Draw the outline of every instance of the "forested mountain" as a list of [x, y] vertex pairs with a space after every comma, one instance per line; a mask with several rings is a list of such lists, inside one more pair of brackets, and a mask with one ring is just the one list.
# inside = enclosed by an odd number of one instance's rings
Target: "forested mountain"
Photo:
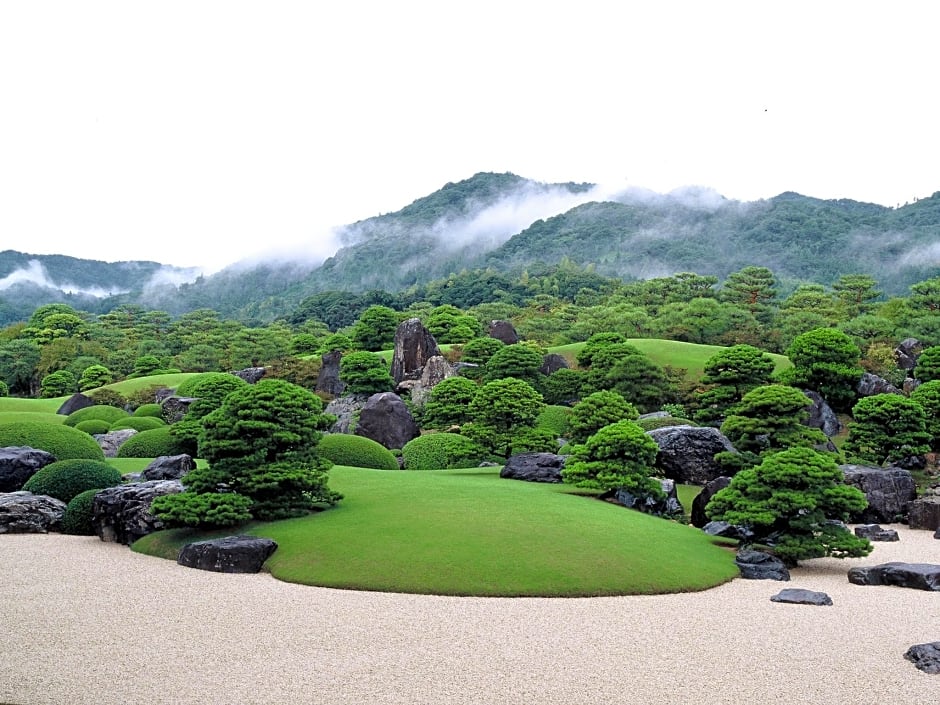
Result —
[[756, 202], [732, 201], [706, 190], [686, 190], [667, 195], [631, 190], [613, 196], [603, 195], [590, 184], [542, 184], [511, 174], [482, 173], [449, 185], [399, 210], [340, 228], [341, 249], [321, 264], [303, 264], [302, 252], [293, 263], [239, 264], [215, 275], [176, 285], [184, 271], [150, 262], [104, 263], [59, 256], [33, 256], [11, 251], [0, 253], [0, 325], [21, 318], [42, 302], [61, 301], [95, 312], [128, 302], [155, 307], [177, 314], [205, 307], [246, 322], [265, 322], [285, 314], [311, 294], [328, 291], [399, 291], [478, 269], [515, 275], [529, 269], [569, 262], [603, 275], [629, 280], [665, 276], [686, 270], [721, 278], [750, 264], [771, 268], [786, 290], [806, 281], [829, 285], [844, 274], [858, 273], [871, 275], [886, 294], [906, 294], [909, 284], [935, 276], [940, 269], [940, 193], [896, 209], [848, 200], [821, 200], [790, 192]]

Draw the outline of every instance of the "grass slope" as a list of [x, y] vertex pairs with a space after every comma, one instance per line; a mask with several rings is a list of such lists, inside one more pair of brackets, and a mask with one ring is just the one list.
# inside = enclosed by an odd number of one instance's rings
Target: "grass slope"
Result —
[[[237, 531], [273, 538], [280, 547], [267, 564], [274, 576], [285, 581], [338, 588], [432, 594], [494, 596], [583, 596], [663, 593], [702, 590], [730, 580], [738, 574], [731, 553], [720, 548], [699, 530], [625, 509], [595, 499], [571, 494], [569, 487], [500, 479], [495, 468], [414, 473], [338, 467], [331, 472], [331, 486], [346, 496], [336, 508], [303, 518], [243, 527]], [[155, 533], [135, 543], [134, 550], [174, 558], [181, 545], [207, 536], [186, 530]]]

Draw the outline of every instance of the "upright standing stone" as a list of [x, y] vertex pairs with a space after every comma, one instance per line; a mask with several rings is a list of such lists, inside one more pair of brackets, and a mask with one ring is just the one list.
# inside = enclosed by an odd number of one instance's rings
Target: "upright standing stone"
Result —
[[436, 340], [418, 318], [411, 318], [400, 324], [396, 330], [391, 367], [391, 375], [397, 385], [405, 380], [419, 380], [425, 366], [430, 358], [441, 355]]

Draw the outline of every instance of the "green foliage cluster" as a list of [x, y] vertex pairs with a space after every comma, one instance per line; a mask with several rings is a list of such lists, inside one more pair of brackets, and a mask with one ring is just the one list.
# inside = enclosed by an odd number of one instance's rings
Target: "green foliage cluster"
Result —
[[779, 381], [818, 392], [836, 410], [847, 411], [857, 399], [857, 385], [864, 371], [859, 365], [860, 350], [851, 338], [841, 331], [831, 328], [819, 328], [802, 334], [796, 337], [786, 352], [794, 366], [779, 374]]
[[924, 409], [916, 399], [894, 394], [880, 394], [860, 399], [852, 409], [853, 423], [850, 429], [848, 439], [843, 446], [843, 452], [853, 460], [881, 465], [887, 462], [898, 462], [914, 456], [921, 456], [930, 451], [931, 434], [926, 431], [926, 417]]
[[125, 429], [133, 429], [139, 431], [146, 431], [167, 426], [166, 422], [159, 418], [142, 416], [140, 417], [131, 416], [116, 421], [110, 425], [109, 431], [115, 431]]
[[546, 403], [558, 405], [571, 405], [575, 403], [581, 398], [586, 376], [584, 371], [567, 368], [562, 368], [543, 379], [540, 387]]
[[655, 429], [681, 425], [698, 426], [696, 422], [685, 418], [677, 417], [668, 416], [664, 417], [649, 417], [637, 419], [635, 423], [645, 431], [655, 430]]
[[775, 362], [770, 356], [752, 345], [740, 344], [725, 349], [718, 352], [706, 362], [701, 382], [708, 386], [696, 394], [695, 400], [699, 409], [694, 418], [701, 423], [710, 424], [720, 424], [729, 408], [740, 402], [744, 394], [759, 386], [770, 383], [775, 367]]
[[106, 434], [110, 429], [110, 423], [101, 419], [87, 419], [74, 425], [74, 428], [90, 435]]
[[62, 524], [64, 534], [91, 536], [95, 534], [92, 522], [94, 498], [100, 488], [91, 488], [77, 494], [67, 504]]
[[382, 357], [372, 352], [361, 351], [343, 355], [340, 362], [340, 380], [346, 384], [346, 392], [352, 394], [373, 394], [392, 391], [395, 383], [390, 374], [388, 366]]
[[555, 437], [563, 437], [568, 435], [569, 425], [569, 421], [572, 414], [572, 407], [557, 405], [546, 405], [539, 414], [535, 422], [535, 427], [549, 432]]
[[453, 426], [459, 426], [470, 420], [469, 405], [479, 389], [477, 383], [463, 376], [455, 376], [444, 379], [432, 388], [423, 409], [423, 424], [426, 429], [445, 430]]
[[117, 454], [118, 458], [153, 458], [168, 455], [178, 455], [186, 452], [186, 448], [172, 432], [172, 426], [164, 426], [142, 431], [132, 436], [119, 446]]
[[68, 415], [63, 422], [66, 426], [75, 426], [81, 422], [94, 419], [104, 421], [110, 424], [130, 417], [129, 413], [123, 409], [107, 405], [96, 405], [91, 406], [80, 409]]
[[103, 460], [105, 455], [97, 442], [89, 435], [70, 426], [32, 421], [18, 421], [0, 424], [0, 447], [15, 446], [26, 446], [47, 451], [59, 460], [78, 459]]
[[926, 382], [940, 380], [940, 345], [925, 348], [918, 357], [916, 365], [914, 369], [914, 377], [922, 382]]
[[544, 406], [542, 395], [525, 381], [508, 377], [485, 383], [475, 394], [468, 408], [472, 423], [462, 426], [462, 432], [489, 452], [501, 458], [507, 458], [513, 448], [513, 441], [533, 427]]
[[221, 406], [225, 398], [231, 393], [245, 387], [248, 383], [239, 377], [229, 373], [204, 373], [188, 379], [179, 385], [176, 395], [195, 399], [190, 404], [183, 418], [171, 426], [171, 432], [185, 452], [194, 456], [198, 454], [198, 441], [203, 428], [201, 419]]
[[61, 370], [51, 373], [43, 377], [41, 383], [41, 398], [54, 398], [71, 394], [77, 390], [77, 381], [72, 373], [67, 370]]
[[477, 467], [484, 458], [484, 453], [475, 443], [468, 438], [459, 434], [442, 432], [444, 433], [428, 433], [417, 437], [406, 443], [402, 449], [402, 457], [405, 470], [432, 470]]
[[940, 380], [931, 380], [920, 385], [911, 392], [910, 399], [918, 404], [923, 408], [925, 415], [925, 430], [929, 434], [931, 450], [936, 451], [940, 450]]
[[653, 478], [654, 464], [659, 448], [656, 442], [631, 420], [623, 420], [602, 428], [592, 435], [582, 444], [574, 446], [562, 472], [563, 481], [581, 488], [603, 491], [624, 489], [639, 497], [661, 498], [663, 494], [661, 483]]
[[319, 454], [334, 464], [354, 467], [389, 470], [398, 470], [399, 466], [395, 456], [387, 449], [379, 443], [369, 438], [348, 434], [336, 434], [323, 435], [318, 444], [318, 450]]
[[157, 403], [149, 403], [138, 406], [134, 411], [132, 415], [136, 417], [144, 417], [163, 418], [162, 406]]
[[606, 426], [625, 420], [633, 421], [639, 418], [639, 411], [618, 392], [612, 391], [598, 391], [587, 396], [574, 406], [568, 420], [568, 438], [571, 443], [584, 443], [590, 437]]
[[22, 488], [35, 494], [47, 495], [68, 503], [77, 495], [89, 489], [100, 489], [115, 486], [121, 483], [122, 479], [121, 473], [102, 460], [76, 459], [58, 460], [45, 466], [32, 475]]
[[128, 403], [128, 399], [124, 397], [121, 393], [108, 387], [104, 387], [90, 392], [86, 395], [93, 400], [95, 405], [102, 406], [110, 406], [123, 410]]

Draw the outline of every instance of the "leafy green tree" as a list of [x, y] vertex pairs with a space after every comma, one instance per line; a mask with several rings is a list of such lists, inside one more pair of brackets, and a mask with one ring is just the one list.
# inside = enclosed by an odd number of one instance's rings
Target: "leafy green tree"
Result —
[[602, 390], [591, 394], [585, 397], [574, 406], [568, 420], [568, 435], [570, 443], [577, 444], [586, 442], [588, 438], [604, 427], [620, 421], [627, 420], [633, 421], [639, 418], [639, 411], [618, 392]]
[[61, 370], [48, 374], [41, 380], [41, 398], [53, 398], [74, 393], [77, 387], [77, 382], [74, 375], [70, 372], [66, 370]]
[[861, 274], [847, 274], [842, 276], [833, 285], [833, 289], [845, 312], [845, 318], [852, 318], [869, 313], [873, 310], [875, 301], [883, 294], [877, 290], [877, 282], [872, 276]]
[[134, 364], [134, 368], [132, 374], [133, 377], [140, 377], [152, 375], [158, 371], [163, 367], [159, 358], [153, 355], [146, 355], [138, 357]]
[[541, 388], [546, 404], [565, 405], [572, 404], [581, 398], [586, 376], [584, 371], [566, 368], [562, 368], [547, 376], [541, 384]]
[[463, 343], [482, 335], [482, 326], [476, 317], [462, 311], [454, 305], [445, 304], [434, 308], [429, 313], [426, 321], [426, 325], [429, 331], [439, 343]]
[[38, 379], [36, 370], [41, 357], [40, 347], [33, 340], [17, 339], [8, 342], [0, 346], [0, 378], [7, 384], [11, 394], [27, 396], [34, 394], [38, 389]]
[[823, 317], [826, 321], [825, 326], [832, 325], [844, 317], [844, 311], [840, 309], [838, 300], [820, 284], [801, 284], [785, 299], [780, 303], [780, 312], [785, 315], [792, 312], [811, 312]]
[[759, 322], [768, 323], [771, 313], [770, 305], [776, 296], [775, 278], [771, 270], [765, 267], [749, 266], [729, 275], [725, 281], [719, 294], [720, 299], [740, 306], [748, 310]]
[[755, 388], [769, 383], [775, 367], [775, 362], [769, 355], [755, 347], [743, 344], [726, 348], [718, 352], [706, 361], [701, 381], [709, 387], [695, 396], [699, 410], [695, 415], [695, 420], [701, 423], [714, 423], [723, 419], [727, 413], [728, 409], [740, 402], [745, 393]]
[[392, 347], [396, 331], [400, 322], [400, 315], [388, 306], [374, 305], [364, 310], [352, 328], [352, 339], [357, 348], [366, 351], [376, 351], [388, 349]]
[[911, 309], [917, 312], [935, 314], [940, 313], [940, 275], [930, 279], [913, 284], [910, 288], [911, 293], [908, 299], [908, 303]]
[[9, 396], [9, 389], [6, 383], [0, 380], [0, 397], [5, 397]]
[[372, 394], [390, 391], [394, 388], [394, 381], [389, 372], [388, 366], [382, 357], [372, 352], [362, 351], [347, 354], [341, 357], [339, 378], [346, 386], [346, 392], [352, 394]]
[[567, 335], [573, 341], [589, 340], [594, 335], [607, 332], [619, 334], [623, 342], [628, 337], [648, 337], [652, 328], [653, 319], [645, 309], [635, 304], [619, 301], [615, 301], [602, 304], [598, 304], [582, 309], [568, 328]]
[[713, 298], [700, 297], [689, 301], [668, 304], [661, 309], [653, 324], [653, 332], [660, 337], [668, 339], [702, 344], [707, 343], [715, 343], [734, 326], [730, 309], [735, 309], [734, 305], [720, 303]]
[[[585, 343], [576, 356], [576, 360], [579, 366], [583, 368], [587, 368], [592, 366], [595, 355], [602, 349], [614, 345], [626, 345], [627, 341], [626, 337], [619, 333], [611, 332], [603, 332], [592, 335]], [[636, 347], [630, 346], [635, 353], [640, 352]]]
[[113, 381], [113, 375], [107, 367], [99, 364], [87, 367], [82, 373], [78, 383], [79, 391], [84, 391], [107, 385]]
[[705, 510], [711, 520], [719, 520], [750, 529], [753, 535], [751, 542], [770, 545], [776, 555], [788, 565], [794, 566], [801, 560], [829, 556], [837, 558], [863, 557], [871, 552], [872, 546], [867, 540], [856, 537], [842, 523], [868, 505], [862, 490], [845, 484], [843, 473], [832, 457], [809, 448], [798, 447], [768, 455], [757, 467], [743, 470], [733, 477], [729, 486], [714, 495]]
[[432, 388], [423, 410], [423, 427], [431, 429], [445, 430], [453, 426], [460, 426], [470, 420], [469, 405], [479, 389], [479, 385], [470, 379], [459, 376], [455, 376], [444, 379]]
[[661, 499], [663, 495], [661, 483], [652, 477], [656, 457], [659, 451], [657, 443], [636, 424], [628, 420], [623, 420], [601, 428], [582, 444], [575, 446], [562, 472], [563, 481], [581, 488], [604, 491], [623, 489], [637, 496]]
[[818, 392], [836, 410], [847, 410], [855, 402], [857, 385], [864, 371], [859, 365], [861, 353], [858, 347], [850, 337], [841, 331], [831, 328], [821, 328], [797, 336], [786, 352], [794, 366], [784, 371], [778, 376], [781, 382]]
[[587, 376], [586, 389], [592, 392], [606, 389], [616, 391], [633, 404], [643, 414], [657, 409], [676, 391], [663, 369], [629, 344], [614, 344], [600, 350], [594, 355], [591, 368]]
[[843, 447], [843, 452], [852, 459], [881, 465], [887, 462], [898, 462], [910, 457], [923, 455], [929, 451], [930, 434], [926, 431], [926, 418], [924, 409], [916, 400], [896, 394], [879, 394], [860, 399], [852, 409], [853, 423], [850, 428], [849, 437]]
[[341, 333], [333, 333], [320, 340], [317, 350], [317, 353], [322, 355], [337, 350], [343, 353], [350, 352], [356, 350], [356, 345], [349, 336]]
[[198, 455], [198, 442], [203, 429], [202, 419], [220, 407], [229, 394], [247, 385], [246, 381], [231, 373], [206, 373], [190, 379], [178, 388], [177, 393], [181, 396], [193, 398], [183, 418], [171, 426], [171, 433], [185, 448], [187, 453], [194, 456]]
[[527, 343], [519, 343], [511, 345], [506, 345], [496, 351], [490, 358], [486, 365], [485, 379], [489, 381], [510, 377], [526, 381], [534, 387], [539, 388], [544, 375], [539, 371], [544, 359], [544, 354]]
[[920, 405], [925, 413], [925, 429], [931, 438], [929, 442], [932, 450], [936, 451], [940, 450], [940, 380], [932, 380], [921, 384], [911, 392], [910, 399]]
[[539, 414], [544, 407], [542, 395], [525, 381], [508, 377], [488, 382], [479, 388], [468, 408], [472, 423], [463, 425], [461, 432], [495, 455], [505, 458], [510, 452], [514, 436], [534, 426]]
[[940, 346], [932, 346], [924, 349], [918, 358], [914, 370], [914, 377], [922, 382], [926, 382], [936, 380], [940, 380]]

